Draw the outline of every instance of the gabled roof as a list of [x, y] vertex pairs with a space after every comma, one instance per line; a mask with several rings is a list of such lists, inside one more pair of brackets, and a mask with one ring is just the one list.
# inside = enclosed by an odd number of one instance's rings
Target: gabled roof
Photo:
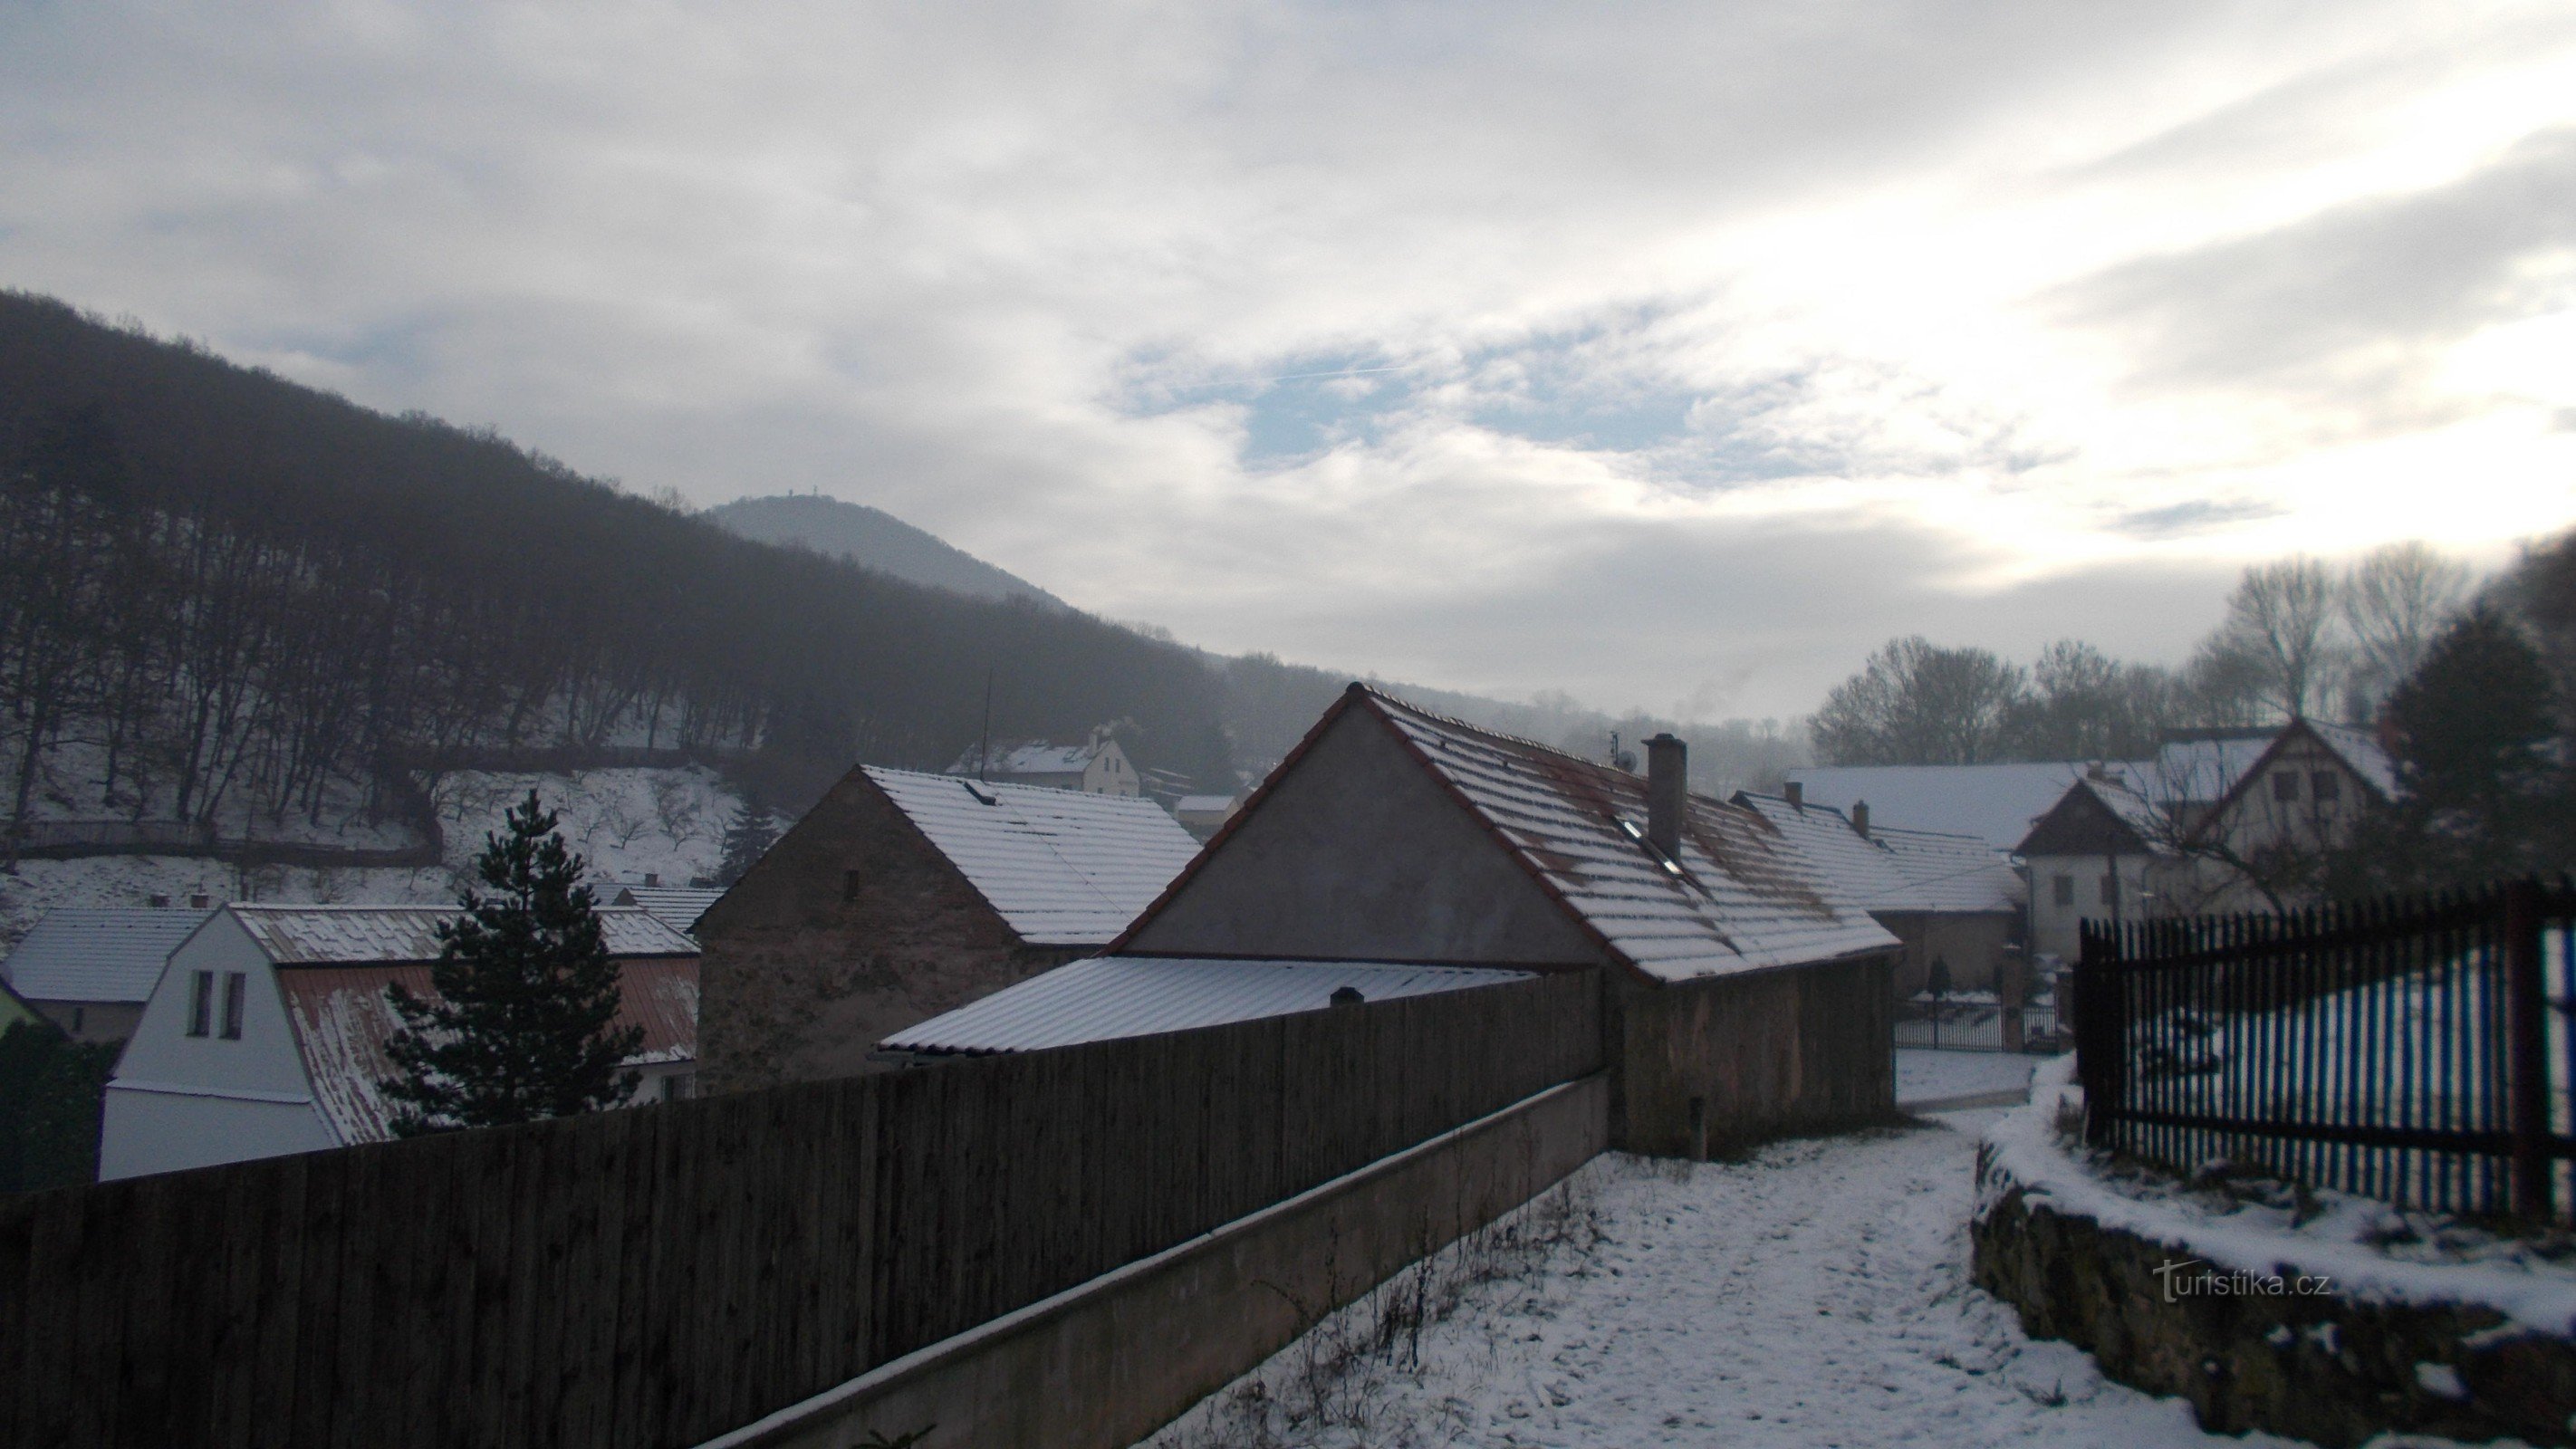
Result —
[[1337, 990], [1348, 987], [1370, 1002], [1502, 983], [1526, 976], [1518, 971], [1393, 964], [1104, 956], [1075, 961], [892, 1035], [879, 1044], [887, 1049], [929, 1053], [981, 1053], [1036, 1050], [1102, 1040], [1148, 1035], [1326, 1008]]
[[[442, 953], [434, 928], [463, 914], [458, 908], [437, 906], [283, 905], [235, 904], [226, 907], [270, 959], [281, 966], [374, 965], [432, 962]], [[695, 958], [700, 951], [693, 940], [639, 907], [606, 907], [598, 910], [609, 954], [622, 958], [671, 956]]]
[[2078, 780], [2016, 846], [2017, 852], [2029, 857], [2123, 853], [2173, 854], [2166, 814], [2131, 787], [2122, 776], [2109, 774]]
[[1198, 842], [1150, 798], [1085, 793], [868, 766], [864, 772], [1027, 943], [1042, 945], [1099, 945], [1119, 934], [1172, 880], [1198, 851]]
[[1953, 766], [1884, 766], [1806, 767], [1790, 770], [1787, 777], [1800, 785], [1806, 803], [1848, 811], [1856, 803], [1868, 803], [1875, 825], [1974, 835], [1995, 850], [2010, 851], [2089, 767], [2085, 762], [2044, 762]]
[[612, 904], [640, 907], [666, 924], [685, 933], [693, 930], [698, 917], [725, 893], [722, 888], [653, 886], [618, 886], [614, 891]]
[[0, 965], [0, 972], [20, 997], [33, 1001], [142, 1003], [150, 997], [171, 952], [212, 913], [202, 910], [159, 908], [74, 908], [49, 911]]
[[[388, 989], [397, 982], [418, 997], [436, 998], [427, 964], [304, 967], [275, 973], [300, 1057], [319, 1110], [345, 1144], [389, 1140], [395, 1111], [379, 1084], [396, 1073], [384, 1044], [403, 1025], [389, 1002]], [[629, 1066], [695, 1060], [699, 975], [695, 959], [625, 960], [620, 969], [622, 1004], [615, 1026], [640, 1025], [645, 1034], [641, 1051], [625, 1060]]]
[[2397, 788], [2394, 761], [2366, 732], [2344, 726], [2319, 724], [2308, 720], [2295, 720], [2277, 732], [2242, 767], [2192, 826], [2191, 834], [2196, 837], [2227, 816], [2230, 806], [2257, 779], [2266, 774], [2273, 757], [2301, 738], [2313, 739], [2383, 799], [2392, 798]]
[[[1637, 775], [1436, 714], [1355, 682], [1250, 800], [1221, 827], [1202, 858], [1211, 858], [1258, 816], [1265, 801], [1348, 713], [1359, 711], [1391, 731], [1402, 747], [1611, 959], [1657, 981], [1674, 982], [1879, 953], [1900, 946], [1857, 902], [1837, 894], [1752, 811], [1689, 795], [1680, 860], [1667, 863], [1645, 842], [1646, 781]], [[1186, 873], [1165, 896], [1183, 889]]]
[[1795, 849], [1842, 895], [1878, 913], [2000, 913], [2019, 909], [2020, 881], [2003, 857], [1975, 836], [1879, 827], [1864, 838], [1842, 812], [1816, 804], [1793, 805], [1784, 798], [1743, 792], [1734, 797], [1736, 804], [1755, 813]]
[[2252, 767], [2272, 749], [2282, 731], [2275, 727], [2196, 732], [2163, 742], [2154, 761], [2145, 763], [2137, 787], [2169, 808], [2213, 802], [2230, 793]]

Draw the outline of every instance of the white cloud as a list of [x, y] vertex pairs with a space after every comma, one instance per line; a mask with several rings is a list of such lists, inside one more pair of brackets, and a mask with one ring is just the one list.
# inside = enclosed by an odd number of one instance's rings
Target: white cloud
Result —
[[754, 4], [23, 6], [0, 11], [0, 280], [149, 322], [374, 404], [491, 423], [582, 468], [707, 499], [812, 486], [888, 508], [1093, 609], [1168, 622], [1187, 638], [1448, 683], [1521, 691], [1562, 682], [1613, 705], [1718, 697], [1756, 712], [1801, 709], [1885, 635], [1922, 629], [2019, 648], [2088, 628], [2107, 646], [2170, 658], [2209, 622], [2235, 563], [2271, 548], [2349, 549], [2416, 532], [2479, 551], [2568, 520], [2576, 444], [2559, 344], [2571, 323], [2562, 138], [2576, 115], [2576, 18], [2546, 5], [2361, 3], [2321, 9], [2046, 4], [850, 7]]

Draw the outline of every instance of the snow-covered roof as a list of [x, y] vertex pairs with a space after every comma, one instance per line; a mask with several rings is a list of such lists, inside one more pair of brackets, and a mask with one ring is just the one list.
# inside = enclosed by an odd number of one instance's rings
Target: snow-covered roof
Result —
[[1097, 945], [1109, 941], [1154, 900], [1198, 851], [1198, 841], [1149, 798], [1085, 793], [868, 766], [866, 773], [1026, 942], [1041, 945]]
[[1520, 980], [1526, 973], [1505, 970], [1368, 963], [1242, 960], [1108, 956], [1078, 960], [896, 1033], [879, 1044], [887, 1049], [931, 1053], [980, 1053], [1036, 1050], [1102, 1040], [1148, 1035], [1326, 1008], [1336, 990], [1349, 986], [1371, 1002]]
[[[386, 964], [435, 961], [442, 952], [434, 927], [464, 914], [455, 907], [423, 906], [235, 904], [227, 907], [271, 960], [282, 966]], [[604, 907], [598, 911], [609, 954], [620, 957], [697, 956], [700, 950], [692, 939], [640, 907]]]
[[1680, 861], [1666, 863], [1645, 843], [1646, 783], [1641, 776], [1428, 712], [1360, 685], [1348, 694], [1382, 716], [1421, 760], [1518, 855], [1539, 881], [1617, 956], [1657, 980], [1680, 981], [1894, 949], [1899, 943], [1749, 810], [1693, 795], [1688, 798]]
[[[384, 1044], [403, 1025], [389, 1002], [388, 989], [397, 982], [417, 997], [435, 999], [430, 965], [412, 963], [395, 965], [305, 966], [276, 972], [298, 1051], [317, 1105], [344, 1143], [360, 1143], [390, 1139], [395, 1108], [382, 1093], [380, 1082], [396, 1073]], [[620, 964], [621, 1007], [615, 1026], [641, 1025], [645, 1034], [641, 1050], [625, 1061], [635, 1066], [695, 1060], [699, 975], [696, 960], [647, 959]]]
[[[996, 746], [990, 765], [981, 768], [982, 775], [1003, 777], [1037, 775], [1082, 774], [1100, 748], [1091, 744], [1061, 745], [1044, 742], [1028, 742]], [[947, 772], [952, 775], [978, 775], [978, 749], [969, 748]]]
[[0, 972], [20, 997], [33, 1001], [141, 1003], [150, 997], [171, 952], [212, 913], [202, 910], [162, 908], [68, 908], [48, 912], [0, 965]]
[[1232, 806], [1235, 797], [1223, 794], [1194, 794], [1180, 797], [1173, 806], [1175, 813], [1221, 814]]
[[614, 889], [613, 904], [640, 907], [671, 927], [684, 933], [692, 931], [699, 916], [726, 892], [720, 888], [653, 886], [621, 886]]
[[2393, 799], [2397, 793], [2398, 783], [2395, 762], [2370, 731], [2346, 725], [2322, 724], [2311, 721], [2309, 727], [2321, 741], [2367, 782], [2385, 799]]
[[1975, 765], [1806, 767], [1787, 771], [1787, 778], [1801, 786], [1805, 802], [1847, 811], [1856, 803], [1868, 803], [1874, 824], [1976, 836], [1996, 850], [2011, 851], [2088, 767], [2083, 761]]
[[1874, 912], [1987, 913], [2013, 911], [2020, 905], [2020, 881], [2002, 855], [1974, 836], [1878, 827], [1865, 838], [1840, 811], [1814, 804], [1793, 805], [1784, 798], [1746, 793], [1737, 795], [1736, 803], [1757, 813], [1842, 894]]
[[2271, 747], [2281, 731], [2277, 729], [2233, 731], [2221, 737], [2175, 740], [2162, 744], [2154, 761], [2141, 763], [2142, 777], [2135, 782], [2146, 794], [2170, 808], [2214, 802], [2226, 794]]

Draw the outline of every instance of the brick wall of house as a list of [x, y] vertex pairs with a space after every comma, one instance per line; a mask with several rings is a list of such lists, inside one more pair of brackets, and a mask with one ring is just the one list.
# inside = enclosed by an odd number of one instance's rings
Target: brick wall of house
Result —
[[893, 1031], [973, 1001], [1082, 953], [1064, 948], [1029, 948], [863, 772], [852, 770], [701, 919], [701, 1090], [728, 1091], [864, 1072], [872, 1044]]

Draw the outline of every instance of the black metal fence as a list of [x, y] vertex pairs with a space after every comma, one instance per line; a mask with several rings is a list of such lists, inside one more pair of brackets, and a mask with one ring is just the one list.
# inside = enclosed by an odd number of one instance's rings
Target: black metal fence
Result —
[[2576, 1135], [2569, 1097], [2576, 1047], [2567, 1012], [2576, 991], [2576, 886], [2519, 882], [2465, 894], [2261, 915], [2085, 926], [2072, 1006], [2089, 1141], [2190, 1173], [2218, 1161], [2419, 1208], [2543, 1219], [2566, 1210]]

